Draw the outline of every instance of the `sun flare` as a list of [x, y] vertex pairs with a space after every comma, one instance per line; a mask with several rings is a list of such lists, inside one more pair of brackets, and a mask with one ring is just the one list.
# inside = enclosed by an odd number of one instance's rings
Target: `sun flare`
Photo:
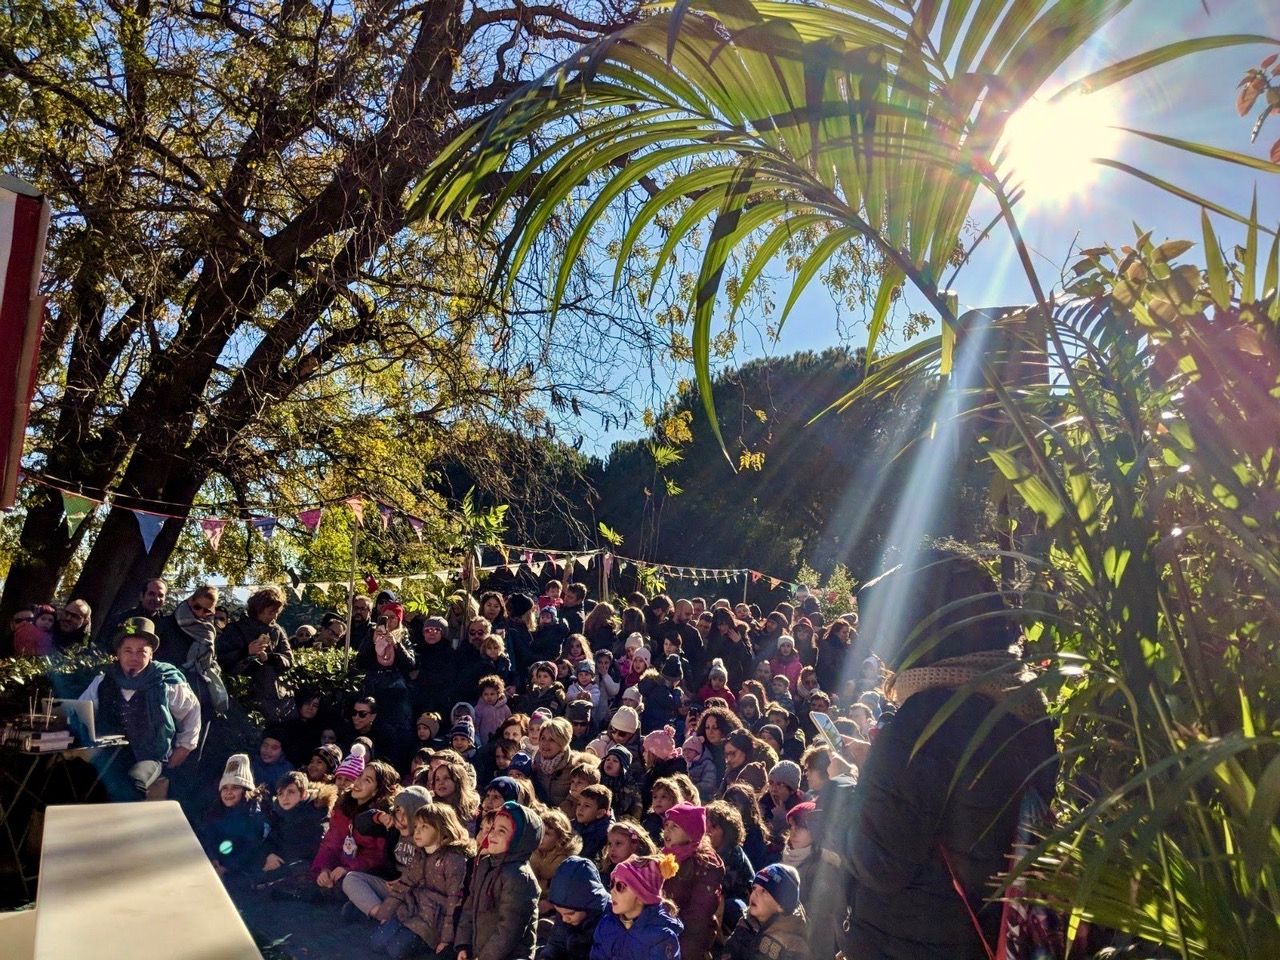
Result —
[[1008, 120], [1002, 139], [1000, 173], [1011, 177], [1013, 186], [1025, 190], [1027, 202], [1039, 206], [1061, 205], [1085, 192], [1092, 184], [1101, 168], [1092, 159], [1112, 155], [1120, 133], [1114, 128], [1118, 121], [1117, 102], [1114, 97], [1101, 95], [1073, 95], [1054, 102], [1032, 99]]

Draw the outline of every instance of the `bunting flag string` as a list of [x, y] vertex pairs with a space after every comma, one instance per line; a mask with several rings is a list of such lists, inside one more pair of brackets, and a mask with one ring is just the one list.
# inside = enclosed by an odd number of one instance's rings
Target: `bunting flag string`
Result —
[[153, 545], [165, 521], [164, 517], [154, 514], [138, 511], [132, 511], [137, 521], [144, 548], [144, 553], [149, 555]]
[[63, 508], [70, 535], [74, 536], [81, 523], [96, 509], [100, 502], [77, 494], [64, 491], [60, 491], [63, 503]]
[[215, 553], [218, 551], [222, 535], [226, 524], [226, 520], [216, 519], [205, 519], [201, 521], [201, 529], [211, 549]]

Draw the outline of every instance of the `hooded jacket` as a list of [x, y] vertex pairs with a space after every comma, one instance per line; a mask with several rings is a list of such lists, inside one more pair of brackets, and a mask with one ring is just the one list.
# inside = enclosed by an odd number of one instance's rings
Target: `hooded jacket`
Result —
[[373, 820], [374, 807], [370, 805], [358, 811], [352, 816], [343, 811], [343, 805], [340, 801], [331, 812], [329, 826], [311, 864], [312, 875], [317, 876], [324, 871], [340, 866], [350, 872], [363, 872], [381, 875], [384, 871], [387, 837], [387, 832]]
[[219, 797], [206, 811], [202, 819], [199, 832], [202, 845], [211, 861], [222, 866], [228, 874], [250, 873], [260, 866], [267, 822], [259, 796], [247, 796], [233, 807], [225, 808]]
[[501, 725], [513, 714], [508, 705], [505, 694], [500, 692], [498, 699], [492, 704], [485, 703], [482, 696], [475, 704], [475, 721], [477, 746], [486, 746]]
[[563, 684], [556, 680], [546, 688], [538, 688], [530, 685], [527, 691], [516, 698], [515, 709], [519, 712], [530, 715], [537, 709], [544, 708], [550, 711], [553, 716], [564, 716], [566, 701], [566, 692]]
[[466, 948], [472, 960], [528, 960], [533, 956], [538, 902], [538, 884], [528, 862], [543, 837], [542, 819], [531, 809], [509, 802], [503, 806], [516, 820], [523, 819], [507, 852], [496, 856], [481, 855], [475, 862], [455, 940], [456, 948]]
[[561, 864], [551, 882], [549, 898], [553, 904], [570, 909], [584, 911], [587, 915], [583, 922], [576, 926], [570, 926], [557, 917], [546, 941], [539, 949], [538, 960], [588, 960], [598, 924], [605, 913], [610, 910], [610, 898], [593, 863], [581, 857], [570, 857]]
[[684, 929], [682, 922], [671, 915], [662, 904], [645, 907], [629, 929], [625, 927], [620, 919], [610, 911], [603, 916], [597, 928], [589, 960], [680, 960], [682, 955], [680, 939]]

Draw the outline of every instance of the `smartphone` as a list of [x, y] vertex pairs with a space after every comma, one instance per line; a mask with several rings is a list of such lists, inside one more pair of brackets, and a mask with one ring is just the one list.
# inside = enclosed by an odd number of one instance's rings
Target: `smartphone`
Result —
[[377, 626], [384, 628], [387, 626], [388, 621], [388, 617], [384, 615], [379, 617], [377, 621]]

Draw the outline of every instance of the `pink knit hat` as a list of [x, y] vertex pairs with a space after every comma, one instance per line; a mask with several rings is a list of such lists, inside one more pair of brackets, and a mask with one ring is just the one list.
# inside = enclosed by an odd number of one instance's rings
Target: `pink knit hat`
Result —
[[358, 753], [354, 752], [343, 759], [334, 774], [335, 778], [345, 778], [353, 781], [358, 779], [363, 772], [365, 765], [365, 759], [362, 752]]
[[685, 740], [681, 748], [687, 761], [691, 756], [694, 760], [702, 757], [704, 750], [704, 742], [702, 737], [696, 735], [692, 735]]
[[698, 844], [706, 832], [706, 811], [704, 807], [688, 803], [679, 803], [668, 809], [664, 815], [664, 822], [673, 822], [678, 827], [689, 837], [692, 844]]
[[674, 858], [666, 857], [661, 859], [643, 858], [634, 855], [615, 866], [611, 874], [611, 881], [624, 883], [645, 905], [654, 905], [661, 901], [664, 880], [675, 875], [676, 869]]
[[667, 760], [676, 756], [677, 752], [675, 741], [675, 729], [669, 725], [665, 725], [662, 729], [653, 731], [642, 738], [643, 749], [654, 754], [660, 760]]

